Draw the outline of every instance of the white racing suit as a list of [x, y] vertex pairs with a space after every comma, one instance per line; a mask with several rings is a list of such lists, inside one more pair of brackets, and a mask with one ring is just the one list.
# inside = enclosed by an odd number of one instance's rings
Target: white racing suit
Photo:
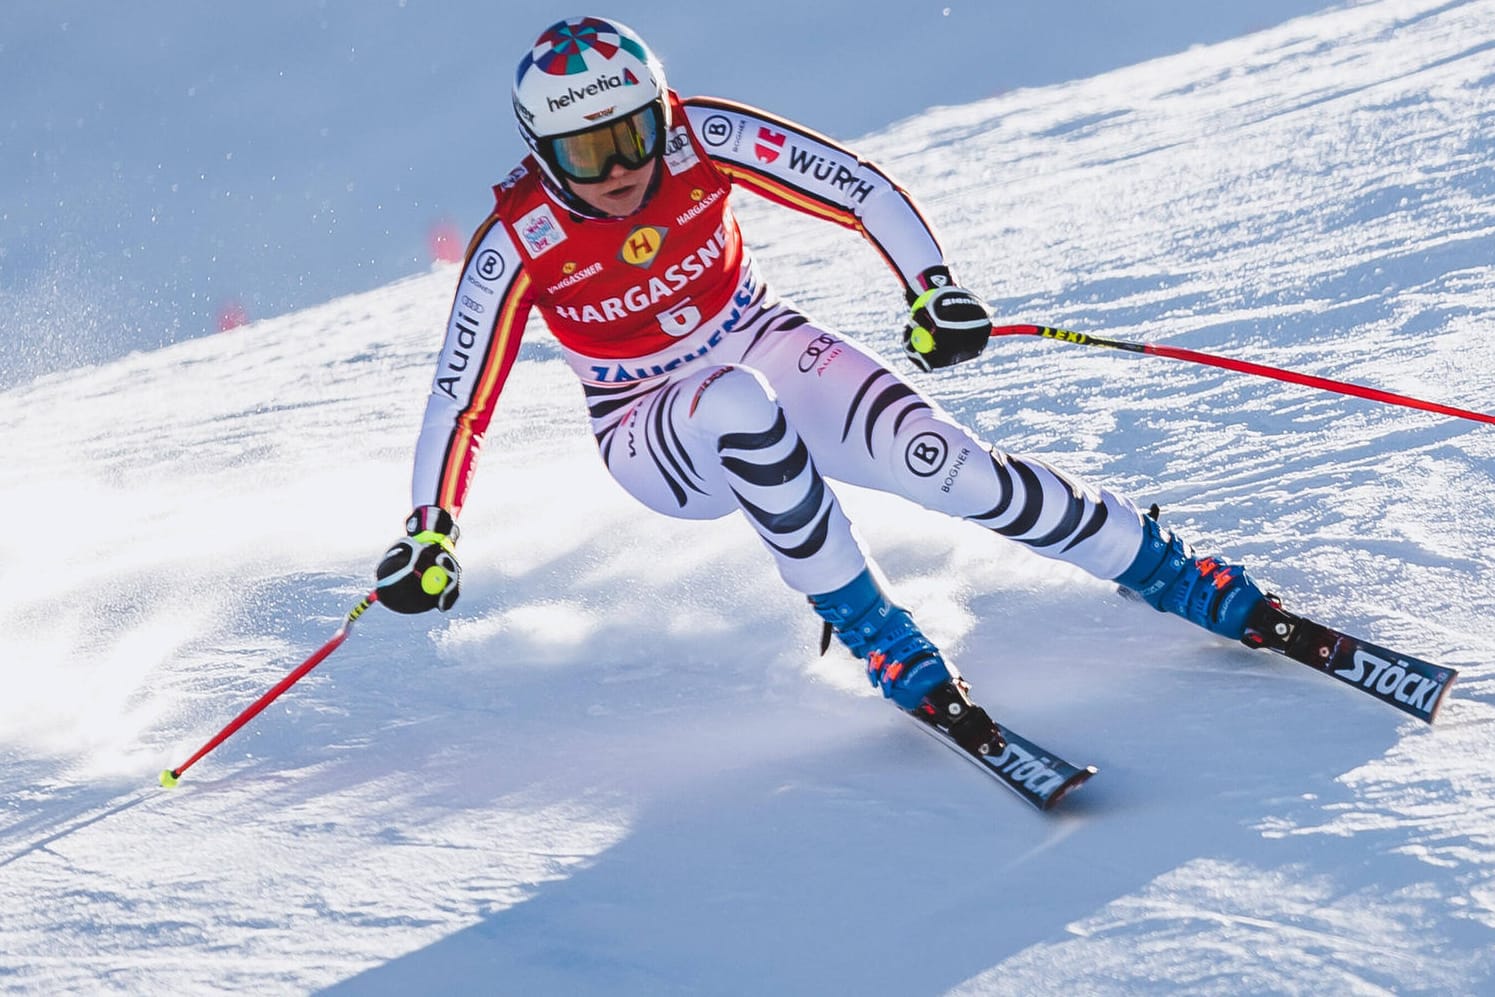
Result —
[[744, 278], [739, 320], [707, 356], [708, 365], [627, 385], [585, 384], [593, 427], [610, 473], [640, 502], [662, 513], [685, 518], [716, 518], [741, 509], [768, 546], [787, 585], [808, 595], [831, 591], [861, 572], [866, 561], [825, 477], [900, 495], [930, 509], [972, 521], [1106, 578], [1121, 574], [1135, 555], [1142, 538], [1135, 508], [1111, 493], [1086, 487], [1040, 462], [1003, 454], [984, 445], [855, 341], [818, 327], [749, 277]]
[[858, 230], [877, 248], [906, 287], [943, 258], [934, 236], [907, 195], [879, 170], [822, 136], [738, 104], [670, 96], [675, 117], [654, 193], [639, 211], [625, 219], [588, 218], [567, 209], [532, 158], [496, 189], [497, 205], [469, 248], [416, 451], [413, 502], [460, 512], [483, 438], [531, 309], [538, 307], [581, 382], [603, 460], [616, 481], [643, 504], [669, 516], [706, 520], [741, 510], [768, 547], [786, 584], [807, 596], [836, 590], [862, 572], [867, 562], [826, 478], [896, 493], [932, 510], [964, 518], [1107, 579], [1125, 572], [1143, 543], [1141, 516], [1130, 502], [1031, 460], [1004, 454], [979, 441], [860, 345], [815, 323], [771, 294], [744, 247], [726, 193], [744, 186], [775, 201]]

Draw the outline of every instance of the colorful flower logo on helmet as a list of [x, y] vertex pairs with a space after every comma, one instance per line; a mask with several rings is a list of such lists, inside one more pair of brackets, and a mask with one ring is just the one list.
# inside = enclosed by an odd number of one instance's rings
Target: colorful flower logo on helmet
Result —
[[526, 61], [552, 76], [569, 76], [594, 71], [604, 65], [621, 49], [645, 62], [649, 54], [631, 38], [620, 32], [609, 22], [591, 16], [551, 25], [537, 40]]
[[623, 116], [656, 101], [660, 103], [665, 126], [669, 126], [664, 69], [639, 36], [625, 24], [592, 17], [580, 17], [553, 23], [525, 50], [516, 74], [513, 95], [521, 131], [533, 150], [541, 152], [534, 141], [541, 137], [559, 136], [584, 129], [606, 118]]

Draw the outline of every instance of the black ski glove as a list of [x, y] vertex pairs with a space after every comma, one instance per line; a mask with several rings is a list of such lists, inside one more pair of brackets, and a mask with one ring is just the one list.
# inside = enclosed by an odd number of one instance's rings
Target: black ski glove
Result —
[[406, 522], [407, 536], [395, 542], [385, 553], [376, 570], [378, 601], [397, 613], [415, 614], [437, 609], [446, 612], [459, 597], [461, 569], [454, 555], [454, 545], [460, 532], [452, 516], [438, 506], [421, 506], [414, 510]]
[[912, 311], [903, 335], [905, 353], [914, 364], [924, 371], [953, 365], [974, 358], [982, 352], [990, 338], [992, 330], [991, 312], [980, 298], [955, 284], [947, 267], [941, 265], [929, 268], [920, 274], [915, 286], [908, 289], [907, 296]]

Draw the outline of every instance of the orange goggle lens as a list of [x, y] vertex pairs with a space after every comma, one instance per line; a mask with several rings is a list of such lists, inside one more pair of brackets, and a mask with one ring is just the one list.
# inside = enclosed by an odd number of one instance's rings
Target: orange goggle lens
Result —
[[597, 182], [605, 178], [617, 162], [629, 169], [637, 169], [645, 165], [660, 152], [663, 135], [662, 118], [658, 104], [651, 104], [623, 118], [580, 132], [549, 139], [548, 143], [552, 165], [569, 180], [584, 183]]

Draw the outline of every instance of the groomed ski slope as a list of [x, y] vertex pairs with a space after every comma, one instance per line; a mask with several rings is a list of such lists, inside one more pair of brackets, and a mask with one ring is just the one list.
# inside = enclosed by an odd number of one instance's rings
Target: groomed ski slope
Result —
[[[845, 654], [816, 657], [817, 624], [740, 522], [676, 523], [634, 506], [602, 471], [581, 418], [580, 392], [537, 327], [505, 394], [463, 528], [464, 595], [453, 615], [410, 620], [374, 609], [335, 655], [167, 793], [154, 781], [333, 634], [407, 510], [408, 460], [455, 273], [444, 270], [215, 337], [45, 378], [0, 395], [5, 460], [0, 461], [0, 658], [0, 989], [39, 993], [636, 994], [1479, 993], [1495, 988], [1495, 522], [1495, 428], [1158, 359], [1030, 340], [999, 340], [980, 361], [917, 381], [998, 444], [1122, 488], [1210, 549], [1229, 551], [1293, 608], [1464, 673], [1434, 730], [1284, 659], [1233, 646], [1120, 598], [1107, 583], [886, 497], [842, 489], [844, 501], [896, 590], [1002, 720], [1101, 774], [1050, 817], [1038, 815], [933, 744], [875, 696]], [[1201, 349], [1489, 411], [1495, 398], [1488, 344], [1495, 307], [1495, 1], [1381, 0], [1084, 81], [935, 111], [857, 143], [922, 197], [967, 282], [986, 293], [999, 317]], [[742, 196], [739, 209], [772, 281], [818, 316], [895, 354], [901, 295], [857, 238]]]

